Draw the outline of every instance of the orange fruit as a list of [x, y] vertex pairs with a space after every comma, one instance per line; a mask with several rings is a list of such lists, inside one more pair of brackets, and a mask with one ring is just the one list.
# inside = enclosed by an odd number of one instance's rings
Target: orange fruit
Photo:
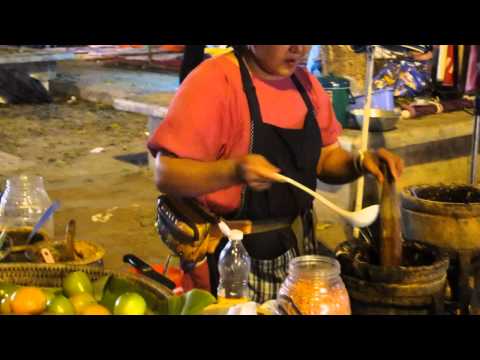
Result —
[[111, 315], [110, 311], [106, 308], [104, 306], [96, 304], [91, 304], [84, 307], [81, 313], [81, 315], [89, 315], [98, 316], [107, 315]]
[[40, 314], [45, 310], [47, 302], [47, 297], [41, 289], [30, 287], [25, 287], [18, 290], [12, 295], [11, 300], [11, 308], [14, 314], [19, 315], [36, 315]]
[[94, 298], [91, 294], [87, 293], [81, 293], [83, 294], [78, 294], [73, 296], [69, 299], [74, 308], [76, 313], [78, 314], [82, 313], [83, 310], [86, 306], [91, 305], [96, 303], [95, 299]]

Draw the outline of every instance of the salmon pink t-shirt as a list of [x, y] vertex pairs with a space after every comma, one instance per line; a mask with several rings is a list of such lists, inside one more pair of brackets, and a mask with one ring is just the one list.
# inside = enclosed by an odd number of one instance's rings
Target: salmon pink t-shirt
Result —
[[[166, 151], [174, 154], [180, 158], [202, 161], [213, 161], [240, 157], [248, 155], [251, 137], [251, 122], [248, 104], [242, 83], [238, 63], [231, 52], [205, 61], [190, 74], [181, 85], [170, 106], [166, 117], [149, 140], [148, 147], [154, 157], [160, 151]], [[264, 122], [281, 128], [292, 129], [303, 129], [307, 108], [300, 94], [290, 78], [268, 81], [252, 75], [253, 82], [256, 90]], [[330, 98], [316, 78], [302, 68], [297, 68], [296, 75], [306, 90], [313, 104], [324, 147], [335, 143], [342, 130], [333, 110]], [[230, 214], [239, 208], [241, 199], [242, 186], [238, 185], [209, 194], [199, 199], [218, 214]]]

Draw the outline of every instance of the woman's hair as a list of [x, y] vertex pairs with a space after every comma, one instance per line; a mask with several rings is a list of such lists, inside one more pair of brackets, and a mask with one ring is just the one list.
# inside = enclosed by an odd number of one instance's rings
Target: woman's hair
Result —
[[231, 45], [235, 51], [239, 53], [240, 55], [244, 55], [248, 50], [248, 46], [246, 45]]

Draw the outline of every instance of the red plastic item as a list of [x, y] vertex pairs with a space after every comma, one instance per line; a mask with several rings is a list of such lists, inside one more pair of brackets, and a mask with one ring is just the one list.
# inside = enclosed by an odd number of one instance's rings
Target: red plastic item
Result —
[[[184, 276], [184, 272], [179, 268], [170, 266], [168, 269], [166, 276], [167, 277], [172, 281], [174, 282], [177, 287], [177, 288], [182, 287], [183, 283]], [[161, 274], [163, 274], [163, 264], [159, 264], [155, 265], [151, 265], [153, 269]], [[142, 272], [132, 267], [129, 270], [129, 271], [136, 274], [140, 274]]]
[[179, 53], [183, 53], [184, 51], [185, 46], [183, 45], [163, 45], [159, 47], [166, 52]]

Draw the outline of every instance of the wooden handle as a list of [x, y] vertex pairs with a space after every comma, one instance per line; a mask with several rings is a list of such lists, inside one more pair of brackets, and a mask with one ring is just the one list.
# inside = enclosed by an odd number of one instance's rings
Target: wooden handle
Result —
[[379, 243], [380, 247], [379, 251], [380, 255], [381, 265], [388, 267], [396, 267], [401, 265], [402, 259], [402, 246], [401, 225], [400, 210], [397, 195], [395, 181], [388, 167], [384, 162], [381, 166], [385, 179], [382, 190], [381, 198], [380, 221], [380, 234]]
[[71, 261], [75, 260], [75, 255], [74, 240], [76, 232], [76, 224], [75, 220], [70, 220], [70, 221], [67, 226], [66, 231], [66, 240], [65, 238], [68, 256]]

